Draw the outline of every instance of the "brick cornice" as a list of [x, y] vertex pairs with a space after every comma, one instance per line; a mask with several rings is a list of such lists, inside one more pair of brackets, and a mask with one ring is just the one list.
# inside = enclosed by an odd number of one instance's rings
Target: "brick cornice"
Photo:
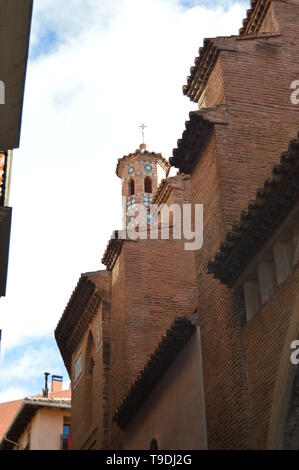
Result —
[[169, 164], [167, 160], [163, 157], [161, 153], [150, 152], [146, 150], [142, 150], [138, 149], [133, 153], [131, 153], [119, 159], [118, 160], [117, 168], [116, 169], [116, 175], [121, 178], [121, 170], [124, 165], [127, 165], [132, 162], [142, 158], [151, 161], [155, 161], [160, 164], [163, 169], [164, 169], [166, 173], [169, 169]]
[[177, 148], [173, 150], [173, 156], [170, 160], [170, 165], [179, 168], [182, 173], [189, 174], [191, 173], [195, 162], [213, 130], [215, 125], [226, 125], [228, 122], [227, 110], [225, 105], [219, 105], [213, 108], [208, 108], [197, 111], [193, 111], [189, 115], [190, 120], [186, 122], [186, 128], [181, 139], [177, 142]]
[[190, 74], [187, 78], [187, 84], [183, 86], [183, 93], [189, 97], [191, 101], [196, 102], [196, 96], [201, 94], [207, 82], [213, 68], [217, 60], [219, 54], [219, 50], [213, 43], [213, 38], [204, 39], [204, 45], [199, 50], [199, 55], [195, 58], [194, 65], [190, 69]]
[[72, 333], [69, 337], [68, 341], [68, 345], [69, 349], [73, 352], [79, 343], [86, 331], [89, 325], [97, 311], [100, 303], [102, 299], [99, 291], [95, 291], [89, 301], [87, 306], [78, 321]]
[[108, 243], [107, 247], [104, 254], [102, 258], [102, 264], [106, 266], [107, 270], [112, 271], [112, 270], [116, 263], [122, 248], [123, 243], [124, 239], [119, 239], [119, 231], [115, 231], [112, 236]]
[[249, 34], [253, 34], [258, 32], [263, 21], [270, 7], [272, 0], [251, 0], [251, 8], [247, 10], [247, 16], [243, 21], [243, 25], [239, 32], [240, 36], [244, 36]]
[[[239, 35], [226, 36], [222, 36], [204, 39], [203, 46], [199, 48], [198, 56], [194, 59], [194, 64], [190, 69], [190, 74], [187, 78], [187, 83], [183, 87], [183, 93], [190, 98], [191, 101], [198, 103], [216, 63], [218, 59], [220, 51], [238, 51], [237, 41], [248, 36], [249, 38], [253, 39], [261, 37], [266, 37], [267, 33], [258, 34], [260, 29], [261, 24], [270, 6], [272, 0], [251, 0], [251, 8], [247, 12], [247, 16], [243, 21], [243, 26], [240, 30]], [[278, 33], [277, 31], [269, 33], [269, 36]]]
[[185, 186], [184, 181], [190, 179], [190, 175], [187, 175], [182, 174], [162, 180], [153, 198], [152, 204], [156, 204], [158, 205], [162, 204], [166, 202], [171, 192], [175, 189], [184, 190]]
[[96, 311], [101, 300], [99, 292], [96, 289], [95, 283], [89, 279], [87, 275], [82, 275], [55, 330], [55, 337], [66, 367], [71, 377], [71, 355], [74, 350], [80, 341], [88, 325]]

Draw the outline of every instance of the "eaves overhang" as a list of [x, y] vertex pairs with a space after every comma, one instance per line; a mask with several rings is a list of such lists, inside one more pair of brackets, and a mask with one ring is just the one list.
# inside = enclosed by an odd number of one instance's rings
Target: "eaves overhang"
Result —
[[0, 0], [0, 150], [6, 151], [19, 147], [24, 94], [26, 71], [27, 67], [32, 14], [33, 0]]

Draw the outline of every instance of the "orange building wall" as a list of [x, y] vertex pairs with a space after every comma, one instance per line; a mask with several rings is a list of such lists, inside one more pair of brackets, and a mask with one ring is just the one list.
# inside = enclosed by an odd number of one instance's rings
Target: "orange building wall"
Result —
[[31, 430], [30, 450], [61, 450], [61, 436], [63, 432], [64, 417], [71, 417], [71, 409], [63, 409], [52, 407], [46, 408], [46, 407], [37, 411], [30, 423], [21, 436], [18, 442], [24, 449], [28, 442], [28, 434], [29, 426]]

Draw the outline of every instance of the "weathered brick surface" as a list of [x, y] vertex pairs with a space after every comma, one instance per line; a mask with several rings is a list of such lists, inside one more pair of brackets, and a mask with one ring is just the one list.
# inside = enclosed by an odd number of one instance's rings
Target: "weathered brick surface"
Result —
[[206, 86], [202, 97], [199, 103], [201, 108], [212, 107], [221, 104], [225, 104], [225, 95], [223, 75], [221, 60], [220, 58], [216, 64], [211, 74], [208, 82]]
[[298, 450], [299, 448], [299, 387], [299, 368], [297, 367], [294, 384], [293, 383], [292, 395], [288, 414], [284, 439], [284, 450]]
[[[269, 421], [271, 395], [277, 364], [265, 372], [264, 366], [258, 359], [262, 354], [263, 346], [260, 340], [261, 328], [252, 328], [252, 337], [250, 345], [247, 331], [243, 337], [238, 312], [234, 311], [234, 293], [208, 276], [206, 267], [209, 259], [213, 258], [232, 223], [248, 205], [257, 190], [270, 175], [273, 167], [279, 160], [289, 141], [298, 134], [299, 108], [290, 103], [290, 83], [299, 77], [297, 57], [299, 52], [298, 30], [299, 16], [299, 5], [273, 1], [264, 22], [263, 31], [277, 33], [276, 20], [279, 27], [280, 36], [260, 38], [232, 38], [218, 41], [220, 52], [215, 70], [221, 66], [224, 83], [224, 98], [217, 94], [206, 93], [204, 106], [226, 103], [228, 115], [228, 125], [215, 125], [214, 133], [207, 143], [191, 175], [192, 203], [204, 203], [204, 248], [196, 254], [198, 294], [202, 340], [208, 443], [209, 448], [264, 448], [266, 440], [266, 431]], [[275, 342], [277, 336], [269, 334], [269, 349], [280, 351]], [[206, 89], [217, 87], [217, 73], [211, 75]], [[285, 328], [281, 315], [276, 311], [277, 330]], [[255, 321], [263, 321], [263, 316]], [[246, 378], [249, 374], [249, 386]]]
[[[249, 406], [251, 411], [255, 442], [255, 446], [259, 449], [263, 449], [267, 448], [267, 441], [271, 410], [275, 383], [279, 369], [280, 358], [285, 347], [285, 342], [288, 329], [292, 317], [296, 314], [295, 309], [295, 304], [299, 291], [299, 270], [297, 266], [292, 276], [277, 288], [274, 297], [266, 303], [261, 310], [245, 327], [243, 333], [244, 348], [246, 361], [246, 369], [250, 401]], [[291, 355], [290, 344], [287, 347]], [[285, 390], [280, 390], [283, 395]], [[296, 340], [295, 336], [292, 340]]]
[[[83, 377], [73, 392], [72, 448], [89, 448], [96, 436], [96, 448], [122, 448], [122, 433], [112, 421], [112, 414], [157, 345], [161, 337], [176, 316], [189, 315], [198, 306], [201, 336], [208, 445], [208, 449], [263, 449], [267, 447], [272, 405], [280, 362], [298, 291], [298, 268], [276, 291], [274, 296], [248, 324], [243, 324], [244, 314], [238, 293], [222, 285], [207, 273], [207, 264], [215, 255], [233, 221], [238, 218], [278, 162], [289, 141], [298, 134], [299, 108], [291, 103], [291, 82], [299, 79], [298, 57], [299, 53], [299, 2], [295, 0], [273, 0], [260, 28], [263, 38], [257, 35], [216, 39], [219, 55], [200, 102], [201, 107], [209, 107], [226, 104], [228, 123], [215, 123], [214, 129], [207, 138], [190, 176], [170, 178], [165, 182], [158, 199], [159, 203], [190, 202], [204, 204], [204, 244], [202, 249], [194, 253], [184, 251], [182, 241], [170, 240], [124, 240], [118, 260], [111, 274], [111, 299], [106, 302], [105, 313], [104, 349], [96, 355], [96, 370], [92, 395], [94, 415], [93, 425], [87, 431], [82, 428], [87, 404]], [[80, 347], [86, 348], [88, 330]], [[95, 324], [91, 323], [90, 328], [94, 335]], [[110, 289], [107, 283], [107, 300], [110, 294]], [[291, 431], [287, 430], [288, 446]], [[73, 352], [73, 360], [79, 350]]]
[[207, 263], [217, 250], [225, 232], [223, 221], [223, 210], [219, 177], [219, 169], [215, 136], [207, 144], [205, 151], [191, 177], [192, 193], [193, 202], [200, 202], [204, 204], [204, 246], [196, 255], [196, 260], [198, 295], [198, 304], [201, 330], [207, 423], [208, 448], [243, 448], [250, 447], [250, 429], [248, 421], [246, 405], [246, 385], [243, 378], [240, 330], [238, 318], [234, 313], [232, 292], [207, 274]]
[[[111, 361], [111, 397], [112, 409], [116, 409], [133, 383], [160, 341], [162, 336], [176, 317], [191, 314], [196, 306], [196, 294], [194, 253], [183, 249], [183, 240], [149, 240], [132, 241], [128, 240], [124, 242], [119, 260], [112, 273], [111, 335], [112, 354]], [[168, 201], [180, 203], [188, 197], [181, 194], [185, 191], [186, 181], [181, 188], [173, 189], [168, 197]], [[112, 424], [112, 431], [111, 448], [120, 448], [122, 444], [122, 436], [116, 424]]]
[[275, 12], [274, 11], [273, 4], [272, 4], [269, 11], [261, 25], [259, 32], [261, 33], [278, 32], [279, 30], [278, 24]]
[[[102, 271], [88, 277], [96, 284], [96, 294], [99, 293], [101, 300], [101, 304], [95, 312], [90, 324], [76, 349], [72, 354], [72, 375], [74, 362], [79, 352], [82, 351], [83, 357], [83, 373], [78, 383], [74, 386], [74, 380], [72, 380], [72, 409], [73, 409], [71, 421], [71, 445], [74, 450], [93, 448], [99, 449], [108, 447], [110, 439], [110, 432], [108, 418], [110, 414], [109, 392], [110, 342], [110, 292], [111, 274], [106, 271]], [[95, 364], [93, 370], [93, 383], [87, 383], [87, 366], [85, 362], [88, 338], [91, 331], [94, 342], [92, 350], [92, 354]], [[102, 347], [96, 351], [96, 331], [100, 308], [102, 311]]]
[[255, 38], [248, 37], [231, 39], [230, 41], [237, 50], [233, 51], [220, 50], [220, 58], [222, 64], [226, 102], [229, 118], [229, 126], [217, 126], [217, 138], [220, 174], [224, 215], [224, 221], [227, 227], [239, 216], [240, 210], [245, 208], [263, 182], [270, 174], [274, 165], [278, 163], [281, 154], [290, 140], [297, 136], [298, 129], [299, 107], [291, 103], [291, 82], [298, 79], [299, 34], [298, 30], [299, 14], [299, 6], [287, 2], [273, 1], [264, 22], [269, 28], [268, 33], [276, 33], [276, 28], [272, 31], [270, 27], [274, 20], [268, 22], [268, 18], [275, 16], [278, 23], [280, 35], [275, 37]]

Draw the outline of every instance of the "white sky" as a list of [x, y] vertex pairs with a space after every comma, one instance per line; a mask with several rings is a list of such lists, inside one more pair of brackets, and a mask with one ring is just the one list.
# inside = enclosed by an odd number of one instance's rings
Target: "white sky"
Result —
[[[248, 1], [213, 1], [213, 5], [223, 5], [213, 9], [210, 2], [169, 0], [51, 0], [35, 0], [31, 44], [31, 57], [28, 66], [22, 130], [21, 148], [14, 153], [10, 203], [13, 208], [13, 219], [7, 297], [0, 300], [0, 327], [3, 331], [2, 354], [0, 365], [0, 402], [21, 397], [38, 391], [43, 381], [43, 372], [62, 373], [66, 375], [53, 338], [53, 331], [82, 272], [101, 269], [100, 261], [112, 231], [121, 227], [121, 191], [120, 182], [115, 174], [117, 159], [137, 148], [142, 141], [138, 125], [147, 123], [146, 141], [149, 149], [158, 152], [169, 158], [184, 129], [188, 113], [196, 107], [181, 92], [204, 37], [236, 34], [245, 16]], [[52, 48], [45, 48], [45, 38], [52, 33]]]

